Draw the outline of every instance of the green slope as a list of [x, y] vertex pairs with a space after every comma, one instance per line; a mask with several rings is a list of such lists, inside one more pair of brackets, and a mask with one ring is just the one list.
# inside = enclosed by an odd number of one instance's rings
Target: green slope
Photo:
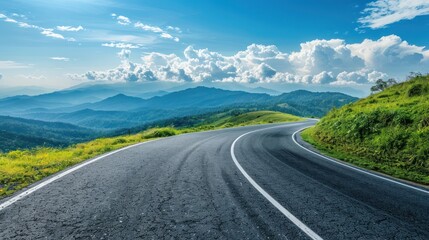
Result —
[[395, 85], [381, 92], [338, 109], [331, 110], [315, 127], [302, 132], [303, 138], [313, 144], [321, 150], [336, 157], [364, 167], [405, 179], [429, 185], [429, 75], [412, 78], [406, 82]]
[[209, 124], [216, 126], [217, 127], [230, 127], [250, 125], [265, 124], [283, 122], [287, 122], [303, 120], [302, 118], [292, 115], [284, 113], [271, 111], [258, 111], [254, 112], [250, 112], [241, 114], [237, 116], [230, 116], [222, 117], [218, 120]]
[[102, 134], [100, 132], [84, 128], [69, 124], [57, 122], [46, 122], [13, 117], [5, 116], [0, 116], [0, 152], [6, 152], [17, 149], [33, 148], [38, 146], [57, 147], [63, 147], [73, 143], [84, 142], [98, 137]]
[[26, 150], [17, 150], [6, 153], [0, 153], [0, 198], [9, 195], [18, 190], [45, 177], [85, 160], [110, 151], [150, 139], [175, 135], [185, 133], [202, 131], [208, 129], [219, 129], [228, 127], [281, 122], [297, 121], [302, 119], [301, 118], [282, 113], [267, 111], [241, 113], [227, 112], [211, 115], [207, 115], [205, 119], [199, 119], [198, 123], [185, 126], [178, 128], [168, 127], [148, 129], [135, 134], [125, 135], [113, 137], [100, 138], [89, 142], [72, 145], [65, 148], [42, 147]]

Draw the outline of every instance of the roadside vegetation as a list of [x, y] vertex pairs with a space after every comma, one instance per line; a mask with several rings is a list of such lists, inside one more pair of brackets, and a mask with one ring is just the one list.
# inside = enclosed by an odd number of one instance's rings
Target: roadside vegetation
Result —
[[344, 106], [338, 109], [334, 109], [325, 116], [315, 127], [305, 130], [302, 134], [303, 139], [312, 144], [324, 153], [365, 168], [377, 171], [396, 177], [428, 185], [429, 181], [429, 75], [423, 76], [418, 73], [405, 82], [387, 86], [377, 93], [353, 103]]
[[157, 127], [145, 130], [138, 133], [113, 137], [101, 138], [83, 143], [75, 144], [64, 148], [46, 147], [41, 147], [25, 150], [17, 150], [4, 153], [0, 153], [0, 198], [7, 196], [43, 178], [83, 161], [94, 157], [123, 147], [153, 139], [171, 136], [186, 133], [250, 125], [296, 121], [304, 119], [288, 114], [269, 111], [262, 111], [243, 113], [237, 112], [225, 112], [212, 115], [207, 118], [198, 120], [192, 125], [183, 125], [180, 127]]

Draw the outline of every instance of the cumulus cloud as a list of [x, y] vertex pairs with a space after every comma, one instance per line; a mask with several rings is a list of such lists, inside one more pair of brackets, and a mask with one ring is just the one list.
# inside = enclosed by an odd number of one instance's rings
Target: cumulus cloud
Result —
[[70, 26], [57, 26], [57, 28], [56, 26], [57, 30], [61, 31], [76, 32], [83, 30], [85, 29], [81, 26], [76, 27]]
[[422, 71], [424, 66], [428, 67], [427, 60], [429, 51], [423, 47], [409, 44], [408, 42], [395, 35], [388, 35], [374, 41], [375, 40], [365, 39], [362, 43], [348, 45], [348, 47], [351, 51], [353, 55], [358, 57], [364, 61], [366, 68], [388, 73], [392, 75], [399, 75], [417, 70]]
[[382, 28], [390, 24], [404, 20], [409, 20], [419, 16], [425, 15], [429, 15], [429, 2], [426, 0], [377, 0], [369, 3], [363, 12], [364, 16], [358, 19], [358, 22], [362, 24], [363, 27], [367, 27], [373, 29]]
[[301, 50], [298, 52], [294, 52], [290, 54], [289, 59], [290, 62], [300, 75], [313, 75], [325, 71], [332, 71], [335, 75], [342, 71], [350, 71], [354, 69], [358, 69], [364, 67], [364, 61], [356, 56], [352, 55], [351, 51], [346, 44], [344, 40], [338, 39], [334, 39], [330, 40], [315, 40], [307, 42], [301, 44]]
[[70, 60], [69, 58], [63, 57], [52, 57], [49, 59], [57, 61], [65, 61], [66, 62]]
[[165, 81], [220, 82], [242, 82], [246, 83], [265, 82], [274, 82], [341, 85], [352, 84], [364, 84], [371, 83], [380, 78], [385, 79], [391, 77], [401, 79], [411, 71], [423, 71], [429, 67], [429, 51], [423, 47], [412, 45], [395, 35], [389, 35], [376, 40], [367, 39], [359, 43], [348, 44], [342, 39], [316, 40], [303, 43], [298, 51], [289, 53], [281, 52], [275, 45], [262, 45], [254, 44], [250, 45], [244, 50], [228, 56], [205, 49], [197, 49], [192, 46], [188, 46], [181, 55], [152, 52], [142, 56], [142, 63], [134, 63], [129, 60], [131, 48], [123, 48], [118, 54], [121, 60], [121, 65], [116, 68], [107, 71], [97, 72], [92, 71], [75, 77], [93, 80], [128, 81]]

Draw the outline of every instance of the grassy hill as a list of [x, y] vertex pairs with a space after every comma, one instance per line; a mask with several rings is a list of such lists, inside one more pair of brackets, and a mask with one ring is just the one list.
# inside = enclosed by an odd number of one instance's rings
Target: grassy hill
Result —
[[218, 129], [228, 127], [251, 125], [256, 124], [281, 122], [298, 121], [303, 119], [287, 114], [268, 111], [259, 111], [257, 112], [240, 113], [234, 114], [230, 113], [219, 113], [205, 119], [201, 119], [193, 124], [175, 128], [171, 127], [153, 128], [134, 134], [111, 137], [101, 138], [84, 143], [75, 144], [64, 148], [44, 147], [40, 147], [32, 149], [11, 151], [7, 153], [0, 153], [0, 198], [9, 195], [18, 190], [47, 176], [62, 170], [68, 167], [101, 154], [130, 145], [156, 138], [177, 135], [177, 134], [201, 131], [208, 129]]
[[314, 127], [303, 132], [304, 139], [313, 144], [321, 150], [336, 157], [363, 167], [382, 172], [397, 177], [429, 185], [429, 75], [427, 76], [419, 76], [388, 88], [381, 92], [347, 105], [339, 109], [335, 109], [330, 112]]

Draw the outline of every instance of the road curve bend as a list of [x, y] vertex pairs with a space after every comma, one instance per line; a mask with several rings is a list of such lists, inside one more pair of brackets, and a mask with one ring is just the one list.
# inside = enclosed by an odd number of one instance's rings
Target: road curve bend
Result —
[[[429, 194], [424, 190], [420, 191], [335, 162], [306, 150], [307, 145], [292, 137], [299, 129], [315, 124], [314, 119], [297, 123], [252, 126], [180, 135], [138, 145], [99, 158], [86, 161], [83, 166], [68, 172], [64, 171], [30, 187], [0, 202], [0, 230], [0, 239], [224, 239], [429, 239]], [[31, 194], [21, 195], [32, 188]]]

